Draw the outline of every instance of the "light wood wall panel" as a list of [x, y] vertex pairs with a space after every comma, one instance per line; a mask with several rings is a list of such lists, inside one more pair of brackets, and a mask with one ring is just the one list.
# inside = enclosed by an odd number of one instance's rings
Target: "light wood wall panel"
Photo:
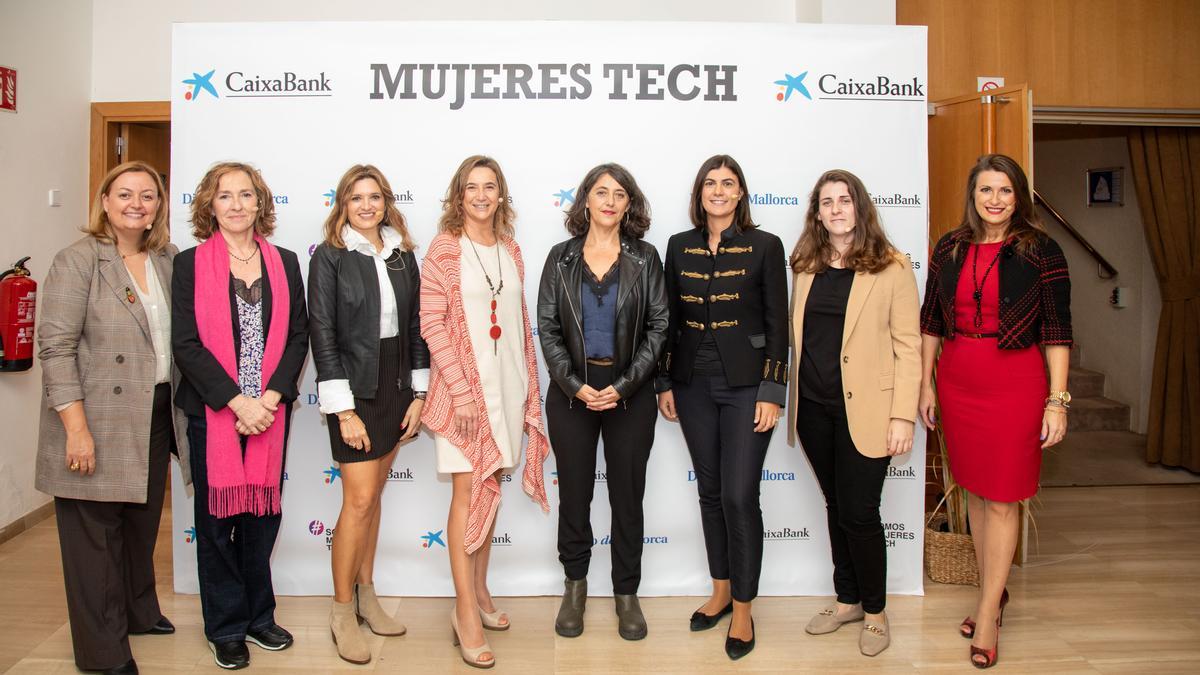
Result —
[[937, 100], [974, 92], [977, 76], [1004, 76], [1009, 84], [1028, 83], [1036, 106], [1180, 109], [1200, 109], [1200, 0], [1009, 0], [1003, 3], [978, 0], [897, 0], [897, 24], [929, 26], [929, 98]]

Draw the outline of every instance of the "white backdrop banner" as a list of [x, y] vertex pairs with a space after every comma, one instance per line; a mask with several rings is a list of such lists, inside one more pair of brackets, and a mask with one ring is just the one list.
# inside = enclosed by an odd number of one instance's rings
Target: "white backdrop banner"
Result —
[[[477, 152], [498, 158], [509, 181], [526, 268], [525, 293], [532, 310], [543, 262], [552, 244], [567, 238], [562, 213], [587, 169], [612, 160], [631, 170], [653, 206], [654, 222], [646, 238], [663, 251], [669, 235], [690, 227], [687, 214], [690, 186], [701, 161], [717, 152], [734, 155], [744, 168], [754, 221], [782, 238], [789, 252], [799, 234], [808, 192], [824, 169], [850, 169], [864, 180], [895, 244], [908, 255], [923, 287], [927, 246], [926, 37], [925, 27], [682, 23], [468, 22], [183, 24], [173, 26], [172, 176], [172, 237], [183, 249], [194, 244], [187, 221], [192, 192], [208, 166], [220, 160], [254, 163], [274, 191], [278, 220], [274, 242], [297, 253], [305, 272], [341, 174], [354, 163], [374, 163], [388, 176], [416, 241], [425, 246], [433, 238], [447, 183], [463, 158]], [[341, 502], [339, 471], [331, 459], [325, 422], [317, 407], [312, 363], [304, 371], [287, 454], [281, 533], [273, 557], [274, 585], [280, 594], [331, 595], [329, 549]], [[424, 435], [399, 450], [385, 495], [375, 578], [382, 594], [452, 596], [445, 531], [451, 484], [436, 473], [432, 439]], [[761, 592], [766, 595], [831, 594], [832, 574], [823, 498], [801, 449], [788, 447], [782, 427], [771, 442], [761, 485], [765, 544]], [[694, 474], [679, 427], [660, 418], [648, 467], [642, 595], [707, 594], [709, 585]], [[521, 492], [519, 480], [507, 480], [495, 534], [490, 587], [498, 595], [561, 594], [563, 574], [556, 555], [556, 513], [547, 516]], [[891, 593], [921, 594], [924, 436], [919, 430], [912, 454], [892, 461], [883, 496]], [[175, 587], [178, 592], [197, 592], [192, 502], [174, 476]], [[595, 541], [589, 582], [593, 593], [611, 593], [606, 476], [601, 453], [592, 512]], [[550, 504], [557, 507], [554, 457], [545, 466]]]

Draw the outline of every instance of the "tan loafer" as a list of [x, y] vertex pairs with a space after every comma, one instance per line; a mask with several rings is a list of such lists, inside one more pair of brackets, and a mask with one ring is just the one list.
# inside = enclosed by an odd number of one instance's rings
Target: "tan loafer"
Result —
[[805, 629], [808, 634], [819, 635], [830, 633], [839, 629], [843, 624], [863, 620], [864, 614], [861, 605], [856, 605], [852, 612], [839, 616], [837, 612], [838, 606], [834, 604], [821, 611], [811, 619]]
[[887, 619], [885, 614], [883, 622], [865, 621], [859, 638], [860, 650], [863, 655], [872, 657], [878, 655], [890, 645], [890, 633]]

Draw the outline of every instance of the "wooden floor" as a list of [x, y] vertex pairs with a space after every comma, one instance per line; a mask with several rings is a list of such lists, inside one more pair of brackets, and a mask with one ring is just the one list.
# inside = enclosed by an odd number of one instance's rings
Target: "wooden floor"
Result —
[[[1037, 526], [1029, 564], [1013, 571], [997, 673], [1200, 673], [1200, 485], [1096, 488], [1052, 488], [1043, 490], [1035, 510]], [[553, 632], [556, 597], [506, 598], [499, 604], [512, 615], [513, 630], [489, 636], [498, 657], [497, 673], [528, 673], [907, 672], [974, 672], [967, 663], [967, 641], [956, 635], [956, 624], [971, 610], [974, 589], [929, 583], [926, 597], [891, 597], [888, 608], [893, 632], [892, 647], [873, 660], [857, 653], [857, 624], [821, 638], [805, 635], [803, 625], [828, 599], [811, 597], [762, 598], [755, 603], [758, 647], [750, 656], [732, 665], [723, 654], [724, 623], [707, 633], [689, 633], [686, 619], [700, 601], [695, 598], [646, 598], [642, 603], [651, 630], [648, 639], [632, 644], [618, 638], [611, 599], [591, 598], [583, 637], [572, 639], [557, 638]], [[400, 606], [410, 634], [400, 638], [369, 637], [375, 659], [367, 666], [355, 667], [338, 660], [327, 629], [328, 597], [280, 597], [277, 619], [297, 636], [294, 648], [271, 654], [251, 646], [252, 673], [337, 672], [477, 672], [463, 665], [449, 642], [449, 599], [384, 600], [388, 610]], [[16, 673], [74, 673], [54, 521], [49, 519], [0, 547], [0, 636], [0, 670]], [[198, 597], [172, 593], [167, 541], [163, 539], [158, 565], [162, 606], [179, 630], [174, 636], [130, 638], [142, 673], [218, 672], [203, 639]]]

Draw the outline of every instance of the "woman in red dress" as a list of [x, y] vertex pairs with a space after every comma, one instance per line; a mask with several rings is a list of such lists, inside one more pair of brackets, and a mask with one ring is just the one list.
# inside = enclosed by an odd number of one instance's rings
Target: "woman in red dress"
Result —
[[[1069, 351], [1071, 343], [1069, 272], [1060, 247], [1045, 233], [1035, 214], [1031, 191], [1020, 165], [1005, 155], [983, 155], [969, 173], [962, 225], [939, 240], [931, 257], [921, 321], [923, 374], [919, 410], [923, 421], [931, 431], [935, 425], [935, 404], [940, 408], [951, 473], [968, 495], [968, 513], [981, 580], [976, 613], [962, 622], [960, 633], [971, 640], [971, 664], [982, 669], [996, 664], [999, 628], [1008, 595], [1005, 587], [1019, 532], [1018, 503], [1037, 492], [1042, 450], [1062, 440], [1067, 428]], [[931, 386], [935, 360], [939, 364], [937, 395]]]

